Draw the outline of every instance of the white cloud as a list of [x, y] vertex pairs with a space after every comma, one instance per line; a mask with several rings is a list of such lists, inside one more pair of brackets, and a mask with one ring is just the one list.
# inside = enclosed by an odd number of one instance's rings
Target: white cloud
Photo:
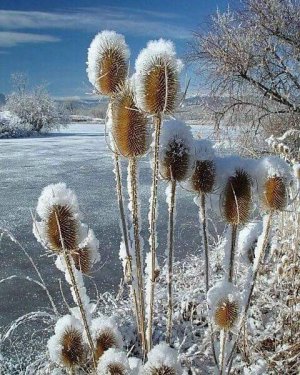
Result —
[[28, 11], [0, 10], [0, 27], [8, 30], [39, 29], [68, 29], [96, 31], [107, 28], [132, 35], [172, 38], [175, 39], [186, 39], [190, 37], [189, 31], [184, 27], [178, 25], [179, 16], [171, 13], [164, 13], [127, 8], [102, 7], [100, 8], [86, 8], [76, 9], [71, 12], [51, 12]]
[[38, 34], [28, 33], [14, 32], [6, 31], [8, 32], [1, 31], [0, 34], [0, 47], [10, 47], [15, 46], [22, 43], [38, 43], [53, 42], [57, 42], [61, 39], [59, 39], [50, 35]]

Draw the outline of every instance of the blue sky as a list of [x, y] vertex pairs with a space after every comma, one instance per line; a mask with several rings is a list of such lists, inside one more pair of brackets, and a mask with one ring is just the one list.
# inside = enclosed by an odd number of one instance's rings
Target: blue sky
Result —
[[[10, 75], [14, 72], [24, 72], [28, 74], [31, 86], [46, 82], [49, 91], [53, 96], [60, 97], [84, 96], [92, 90], [85, 73], [87, 49], [94, 35], [104, 29], [111, 29], [124, 34], [131, 51], [131, 63], [134, 67], [134, 61], [140, 49], [144, 47], [149, 39], [155, 39], [161, 37], [173, 40], [179, 56], [183, 56], [186, 51], [191, 32], [199, 27], [206, 28], [210, 15], [216, 11], [217, 7], [221, 10], [225, 10], [229, 4], [233, 8], [238, 0], [158, 0], [145, 1], [131, 0], [20, 0], [0, 0], [0, 92], [7, 93], [11, 90]], [[190, 68], [185, 73], [192, 78], [194, 90], [197, 84], [197, 80]]]

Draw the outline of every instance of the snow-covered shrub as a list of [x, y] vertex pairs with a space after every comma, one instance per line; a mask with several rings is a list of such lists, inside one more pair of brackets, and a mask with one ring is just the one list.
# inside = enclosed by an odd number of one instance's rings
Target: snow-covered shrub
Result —
[[20, 118], [21, 122], [30, 128], [30, 130], [38, 132], [43, 131], [44, 133], [53, 129], [57, 129], [61, 126], [67, 124], [69, 120], [67, 114], [62, 107], [58, 107], [43, 86], [35, 88], [32, 92], [20, 91], [14, 92], [7, 97], [7, 101], [4, 108]]
[[7, 110], [6, 111], [0, 112], [0, 138], [4, 138], [17, 137], [27, 136], [30, 132], [30, 126], [28, 126], [28, 124], [23, 123], [21, 119], [16, 115]]

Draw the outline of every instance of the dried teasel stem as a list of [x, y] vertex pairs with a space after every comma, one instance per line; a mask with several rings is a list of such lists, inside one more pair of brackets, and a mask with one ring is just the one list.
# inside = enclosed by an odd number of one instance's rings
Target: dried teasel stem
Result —
[[174, 245], [173, 247], [174, 241], [174, 212], [175, 208], [176, 186], [176, 180], [173, 180], [170, 182], [171, 186], [171, 193], [169, 205], [169, 209], [168, 240], [168, 273], [167, 277], [168, 291], [168, 307], [167, 326], [167, 330], [166, 339], [167, 343], [171, 343], [172, 329], [173, 307], [173, 261]]
[[209, 256], [207, 231], [206, 212], [206, 198], [204, 193], [200, 193], [200, 201], [199, 218], [200, 224], [202, 227], [202, 232], [204, 249], [205, 267], [205, 279], [206, 293], [208, 292], [209, 288]]
[[137, 278], [137, 292], [139, 308], [139, 315], [140, 331], [142, 343], [144, 354], [146, 354], [147, 350], [146, 334], [145, 327], [145, 308], [144, 287], [143, 270], [142, 257], [142, 253], [140, 239], [139, 207], [138, 198], [138, 192], [137, 169], [137, 159], [133, 156], [129, 161], [130, 186], [132, 197], [132, 219], [133, 223], [134, 243], [135, 255]]
[[94, 369], [96, 369], [97, 364], [96, 364], [94, 344], [92, 338], [87, 319], [86, 312], [83, 305], [79, 290], [77, 285], [76, 280], [74, 273], [72, 262], [68, 253], [64, 245], [64, 240], [61, 231], [60, 224], [57, 213], [55, 213], [57, 224], [57, 225], [59, 232], [60, 240], [62, 248], [62, 251], [67, 268], [71, 281], [72, 286], [74, 291], [82, 319], [84, 327], [87, 337], [90, 349], [92, 354]]
[[154, 303], [155, 281], [156, 277], [155, 273], [156, 261], [156, 228], [157, 206], [157, 192], [158, 182], [159, 160], [159, 145], [161, 129], [162, 119], [161, 115], [158, 115], [153, 118], [155, 129], [154, 156], [151, 193], [150, 210], [149, 221], [150, 219], [150, 236], [149, 240], [150, 244], [151, 260], [151, 281], [148, 311], [148, 313], [147, 338], [148, 350], [151, 350], [152, 346], [152, 333], [153, 319]]
[[224, 373], [225, 358], [227, 334], [227, 330], [223, 329], [222, 329], [220, 333], [220, 348], [219, 361], [219, 365], [220, 375], [223, 375]]
[[271, 228], [272, 218], [274, 212], [272, 209], [267, 215], [263, 230], [264, 236], [262, 241], [261, 246], [258, 252], [259, 255], [257, 260], [253, 272], [252, 280], [249, 293], [247, 298], [243, 315], [235, 342], [228, 357], [227, 363], [228, 365], [228, 375], [230, 372], [233, 361], [235, 351], [237, 346], [238, 340], [241, 334], [246, 319], [254, 289], [258, 274], [260, 265], [263, 258], [265, 254], [265, 250], [267, 246]]
[[228, 275], [228, 281], [231, 282], [232, 282], [233, 278], [234, 266], [234, 262], [236, 245], [237, 233], [238, 228], [237, 225], [232, 225], [231, 242], [230, 259]]

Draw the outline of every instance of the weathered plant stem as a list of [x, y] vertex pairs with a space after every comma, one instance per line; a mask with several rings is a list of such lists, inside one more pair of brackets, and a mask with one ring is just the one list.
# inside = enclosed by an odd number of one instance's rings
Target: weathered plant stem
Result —
[[167, 330], [166, 339], [167, 343], [171, 343], [172, 331], [173, 309], [173, 268], [174, 246], [174, 216], [176, 196], [176, 182], [177, 181], [173, 180], [170, 182], [171, 186], [171, 192], [169, 206], [168, 234], [168, 273], [167, 277], [168, 291], [168, 307], [167, 326]]
[[223, 329], [222, 329], [220, 333], [220, 350], [219, 361], [219, 365], [220, 375], [223, 375], [224, 371], [225, 359], [225, 351], [227, 335], [227, 331]]
[[[200, 199], [199, 218], [200, 224], [202, 227], [202, 236], [204, 248], [205, 271], [205, 277], [206, 295], [209, 289], [209, 256], [208, 241], [207, 230], [206, 209], [206, 198], [204, 193], [200, 193]], [[209, 325], [211, 333], [211, 342], [212, 350], [214, 361], [216, 366], [218, 366], [218, 362], [215, 349], [213, 334], [213, 328], [211, 322], [209, 318]]]
[[[130, 275], [129, 274], [131, 285], [133, 286], [133, 278], [134, 278], [132, 266], [132, 257], [130, 252], [128, 236], [128, 228], [127, 223], [124, 206], [123, 191], [122, 185], [121, 170], [119, 155], [115, 151], [114, 155], [115, 173], [116, 179], [116, 183], [117, 197], [121, 223], [122, 234], [124, 242]], [[135, 288], [132, 287], [133, 299], [138, 330], [141, 335], [140, 315], [139, 312], [139, 306]]]
[[247, 298], [243, 315], [235, 342], [228, 357], [227, 363], [228, 365], [228, 373], [229, 375], [232, 366], [234, 355], [240, 335], [247, 317], [248, 309], [249, 311], [250, 304], [254, 289], [258, 274], [261, 262], [264, 257], [269, 237], [271, 227], [273, 212], [271, 210], [268, 214], [267, 220], [264, 228], [263, 229], [264, 236], [261, 247], [260, 251], [258, 252], [259, 256], [256, 267], [253, 271], [253, 275], [250, 290]]
[[206, 211], [206, 203], [205, 194], [201, 193], [200, 194], [200, 204], [199, 217], [200, 223], [202, 227], [202, 234], [204, 249], [205, 270], [205, 279], [206, 293], [208, 292], [209, 288], [209, 263], [208, 242], [207, 232]]
[[154, 151], [154, 158], [153, 167], [152, 182], [151, 193], [150, 210], [149, 219], [150, 235], [149, 240], [150, 244], [151, 260], [151, 275], [149, 297], [148, 313], [147, 340], [148, 350], [151, 350], [152, 346], [152, 333], [153, 319], [154, 303], [155, 281], [156, 254], [156, 228], [157, 206], [157, 190], [158, 182], [159, 160], [159, 146], [162, 120], [161, 115], [157, 115], [154, 119], [155, 132]]
[[232, 282], [233, 278], [234, 268], [235, 248], [236, 248], [237, 228], [237, 225], [233, 224], [235, 225], [232, 225], [231, 242], [230, 259], [228, 275], [228, 281], [231, 282]]
[[93, 341], [88, 324], [87, 319], [86, 312], [84, 308], [78, 287], [74, 273], [73, 266], [69, 255], [64, 245], [64, 240], [62, 236], [59, 220], [56, 212], [55, 214], [57, 223], [59, 231], [59, 234], [63, 252], [63, 254], [66, 264], [68, 273], [69, 273], [70, 278], [72, 287], [74, 291], [77, 303], [77, 305], [79, 308], [83, 323], [84, 327], [87, 337], [92, 356], [94, 368], [95, 370], [97, 366], [97, 362], [95, 356], [95, 350]]
[[144, 288], [143, 269], [142, 252], [140, 240], [140, 232], [139, 213], [138, 192], [137, 169], [137, 162], [136, 158], [132, 157], [129, 161], [130, 185], [132, 202], [132, 217], [134, 237], [134, 243], [136, 266], [137, 278], [137, 282], [138, 290], [137, 290], [139, 306], [139, 320], [140, 324], [142, 345], [144, 353], [145, 355], [147, 352], [147, 346], [145, 328], [145, 307]]

